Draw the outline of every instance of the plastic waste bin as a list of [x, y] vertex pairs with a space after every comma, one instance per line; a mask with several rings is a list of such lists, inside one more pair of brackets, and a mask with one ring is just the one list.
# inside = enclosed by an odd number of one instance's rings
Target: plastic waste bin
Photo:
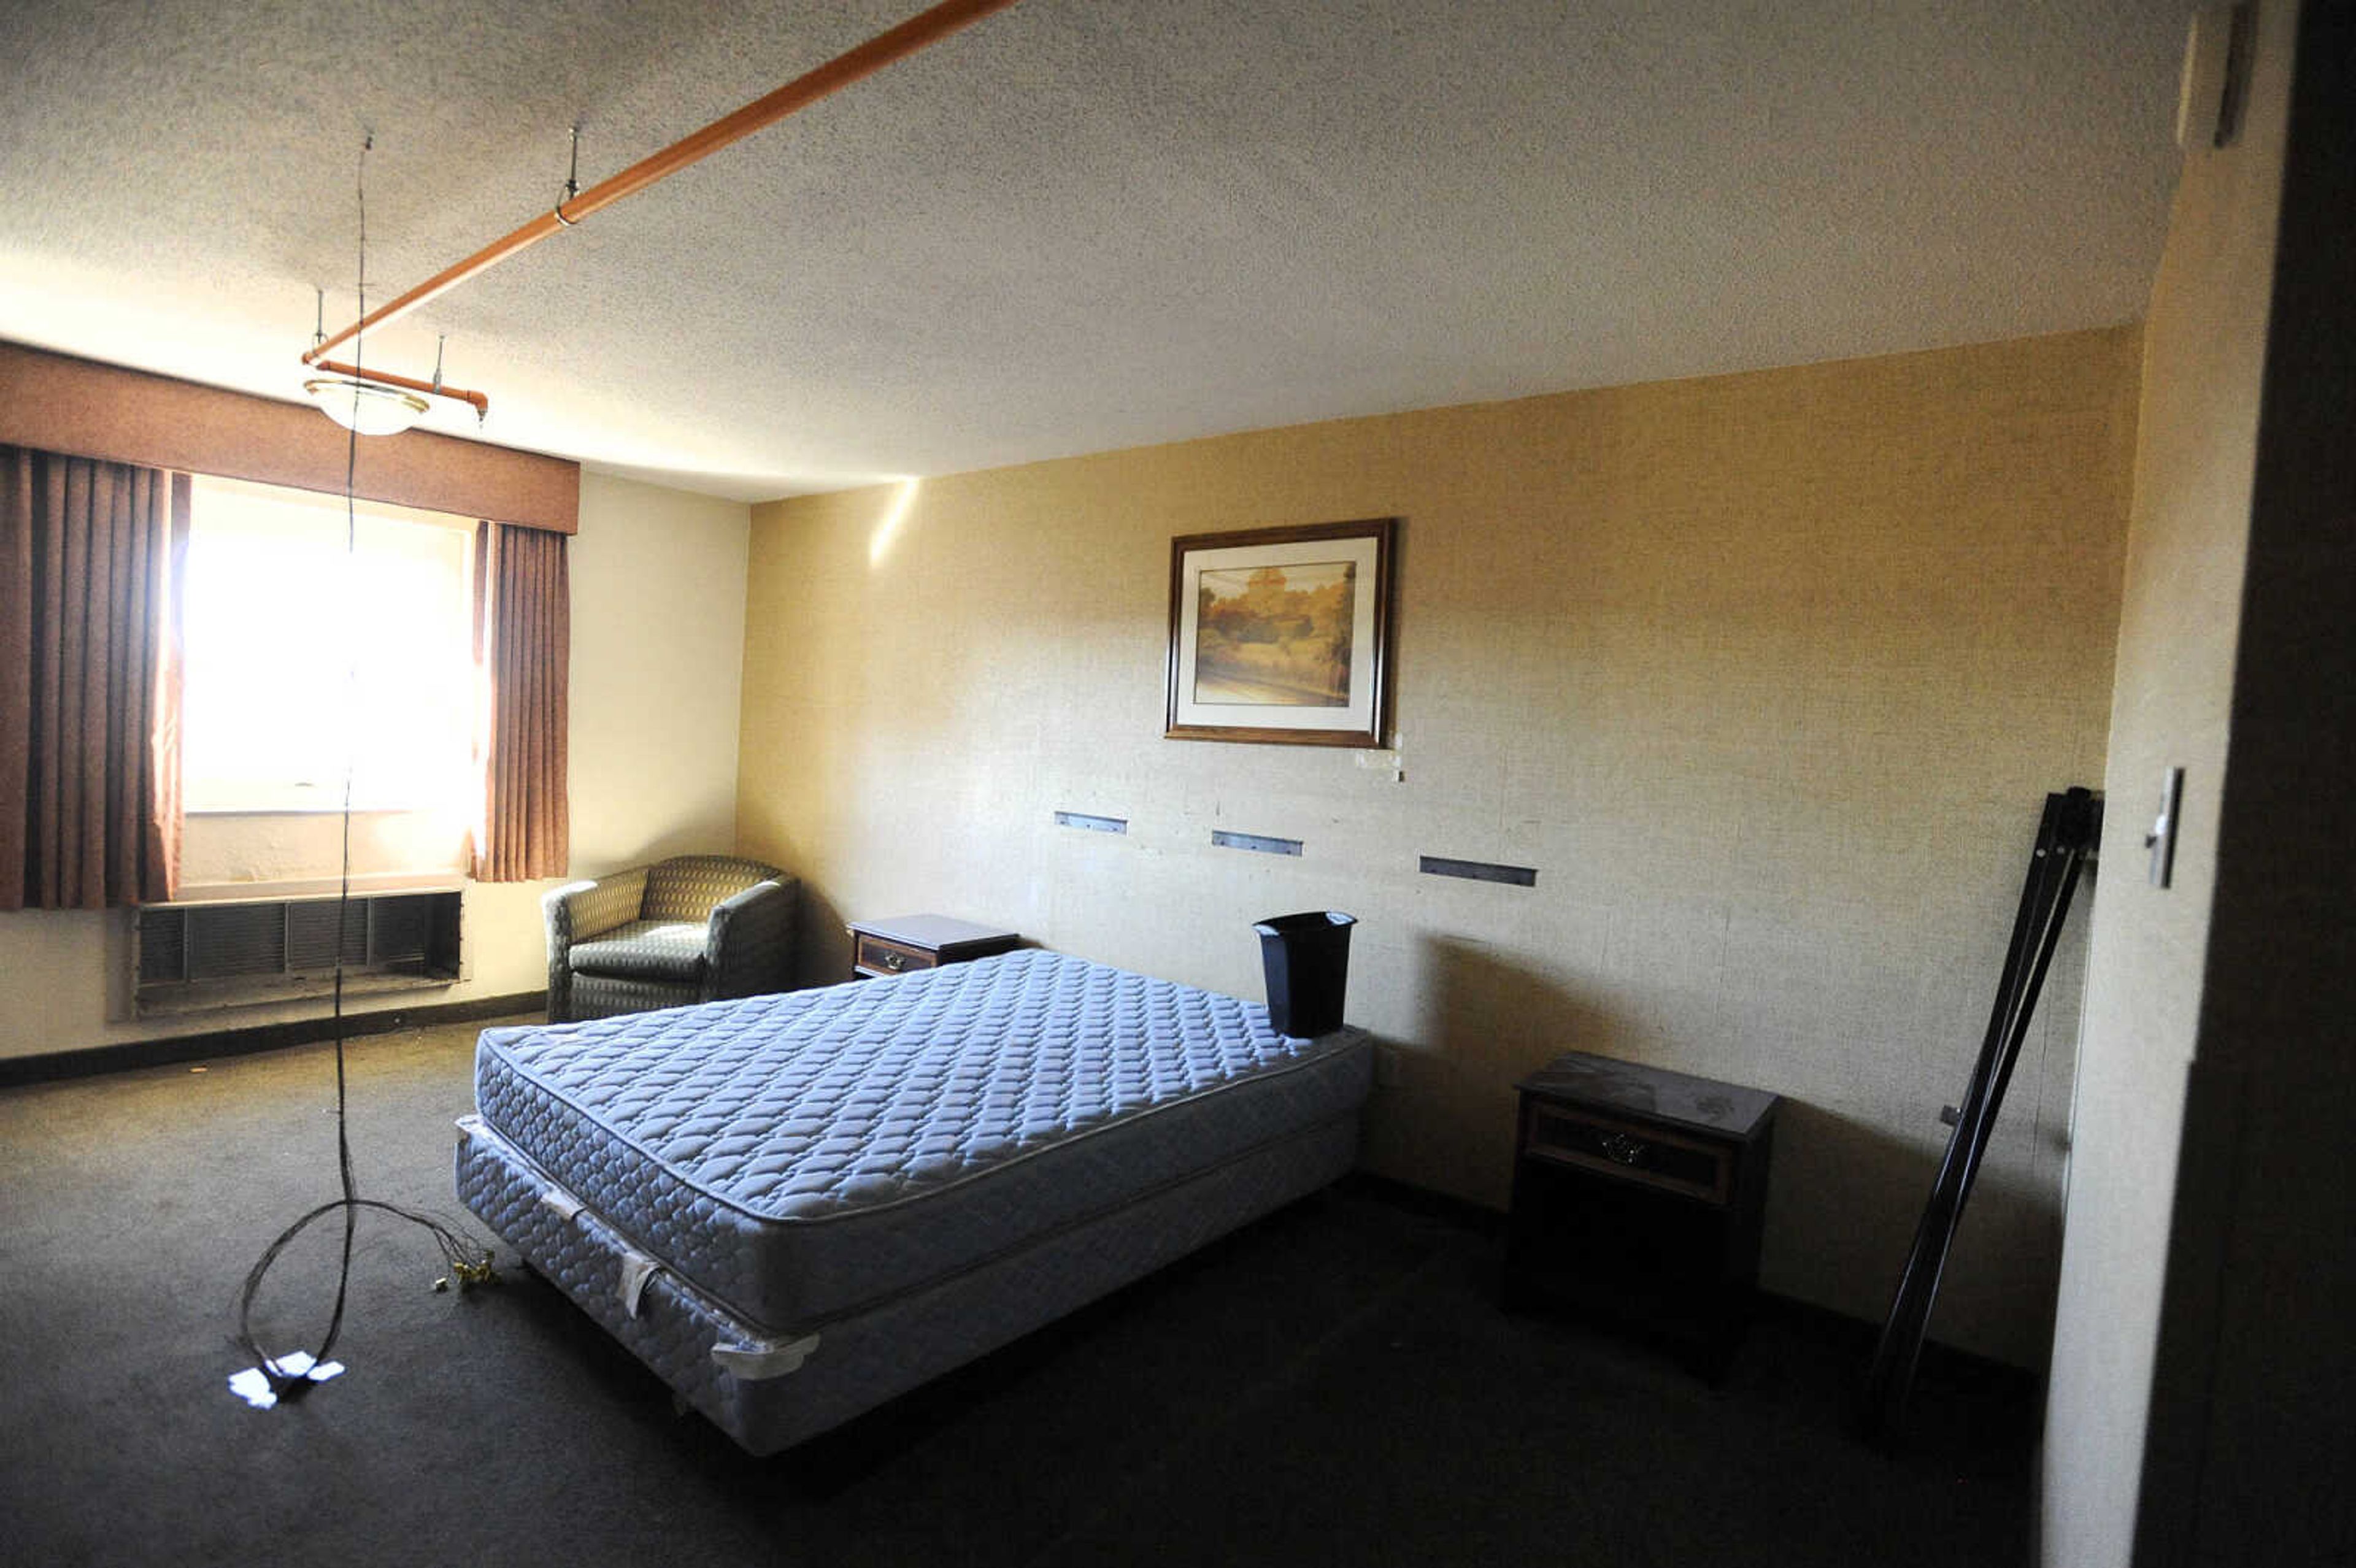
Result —
[[1272, 917], [1254, 923], [1261, 941], [1268, 1006], [1272, 1025], [1282, 1035], [1304, 1038], [1328, 1033], [1343, 1025], [1350, 933], [1355, 917], [1336, 912], [1312, 912]]

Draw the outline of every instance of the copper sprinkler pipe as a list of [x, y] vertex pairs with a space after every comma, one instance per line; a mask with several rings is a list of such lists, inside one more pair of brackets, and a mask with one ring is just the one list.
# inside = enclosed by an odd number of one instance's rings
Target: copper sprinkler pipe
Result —
[[392, 386], [435, 397], [465, 401], [474, 407], [479, 416], [487, 413], [488, 400], [485, 394], [402, 376], [373, 368], [363, 369], [356, 364], [322, 359], [311, 368], [329, 374]]
[[327, 353], [367, 330], [381, 327], [543, 239], [878, 70], [1012, 5], [1018, 0], [945, 0], [571, 198], [316, 344], [301, 357], [305, 367], [380, 381], [433, 395], [466, 400], [482, 413], [488, 401], [483, 395], [325, 361]]

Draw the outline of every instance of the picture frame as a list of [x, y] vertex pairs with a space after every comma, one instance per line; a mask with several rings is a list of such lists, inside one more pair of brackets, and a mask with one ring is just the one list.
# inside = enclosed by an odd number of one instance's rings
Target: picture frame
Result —
[[1179, 536], [1172, 540], [1171, 596], [1164, 734], [1171, 739], [1380, 748], [1388, 726], [1395, 517]]

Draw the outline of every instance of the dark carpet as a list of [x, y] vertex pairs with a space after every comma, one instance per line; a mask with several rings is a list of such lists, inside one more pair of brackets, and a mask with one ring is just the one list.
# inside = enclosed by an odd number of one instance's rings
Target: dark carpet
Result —
[[[379, 1214], [362, 1217], [338, 1380], [267, 1413], [232, 1397], [234, 1298], [269, 1238], [335, 1189], [331, 1048], [317, 1047], [0, 1092], [0, 1558], [9, 1563], [1077, 1564], [1119, 1563], [1989, 1564], [2024, 1560], [2036, 1397], [2021, 1380], [1962, 1364], [1932, 1367], [1899, 1456], [1873, 1453], [1846, 1435], [1842, 1403], [1870, 1345], [1863, 1326], [1796, 1310], [1771, 1311], [1715, 1390], [1656, 1351], [1574, 1323], [1502, 1314], [1493, 1302], [1495, 1241], [1460, 1216], [1371, 1183], [1344, 1183], [830, 1435], [768, 1461], [745, 1457], [503, 1248], [499, 1284], [435, 1295], [440, 1258], [426, 1232]], [[352, 1042], [352, 1133], [362, 1194], [463, 1216], [451, 1193], [452, 1121], [468, 1109], [473, 1024]], [[314, 1345], [329, 1309], [337, 1225], [323, 1221], [273, 1271], [256, 1323], [273, 1350]]]

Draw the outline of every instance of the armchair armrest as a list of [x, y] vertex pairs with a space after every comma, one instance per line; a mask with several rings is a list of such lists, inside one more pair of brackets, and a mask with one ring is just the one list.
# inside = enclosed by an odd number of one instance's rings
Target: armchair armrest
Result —
[[542, 901], [547, 936], [549, 1017], [552, 1022], [569, 1019], [572, 1013], [572, 973], [569, 955], [571, 946], [612, 930], [637, 917], [647, 877], [645, 867], [594, 880], [575, 880], [548, 891]]
[[708, 929], [703, 1000], [742, 997], [790, 988], [798, 910], [798, 881], [787, 876], [755, 883], [713, 907]]
[[594, 880], [575, 881], [552, 890], [543, 897], [552, 955], [577, 942], [586, 942], [638, 917], [648, 872], [644, 867]]

